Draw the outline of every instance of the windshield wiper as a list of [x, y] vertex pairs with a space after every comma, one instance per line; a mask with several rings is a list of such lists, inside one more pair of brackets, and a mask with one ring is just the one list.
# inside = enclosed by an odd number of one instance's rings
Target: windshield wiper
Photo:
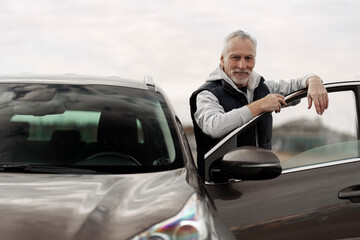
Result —
[[94, 170], [87, 169], [62, 166], [56, 166], [40, 165], [18, 164], [1, 164], [0, 167], [0, 172], [8, 172], [29, 173], [44, 173], [65, 174], [93, 174], [98, 173]]

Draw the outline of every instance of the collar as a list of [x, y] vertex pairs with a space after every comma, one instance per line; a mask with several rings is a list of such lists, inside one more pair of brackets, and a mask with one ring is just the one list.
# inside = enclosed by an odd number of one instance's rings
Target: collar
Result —
[[[225, 84], [223, 82], [224, 88], [227, 84], [227, 88], [230, 87], [234, 90], [238, 92], [241, 92], [236, 86], [234, 83], [227, 75], [222, 69], [219, 64], [219, 66], [212, 72], [211, 72], [207, 80], [208, 81], [225, 80], [223, 81], [227, 83]], [[251, 91], [252, 91], [259, 85], [261, 77], [261, 75], [253, 71], [247, 84], [247, 89]]]

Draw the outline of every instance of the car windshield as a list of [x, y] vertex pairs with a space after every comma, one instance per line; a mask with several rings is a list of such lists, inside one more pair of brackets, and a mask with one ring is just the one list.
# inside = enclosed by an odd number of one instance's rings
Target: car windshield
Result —
[[160, 94], [146, 90], [115, 86], [97, 85], [25, 84], [9, 84], [1, 83], [0, 89], [0, 166], [42, 166], [82, 168], [114, 173], [121, 173], [159, 171], [176, 168], [183, 165], [178, 140], [167, 104]]

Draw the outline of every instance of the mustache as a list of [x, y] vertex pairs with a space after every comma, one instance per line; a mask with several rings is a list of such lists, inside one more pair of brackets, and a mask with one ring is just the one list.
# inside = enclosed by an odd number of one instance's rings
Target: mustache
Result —
[[250, 71], [242, 70], [233, 70], [230, 72], [235, 73], [241, 73], [239, 74], [244, 73], [250, 74]]

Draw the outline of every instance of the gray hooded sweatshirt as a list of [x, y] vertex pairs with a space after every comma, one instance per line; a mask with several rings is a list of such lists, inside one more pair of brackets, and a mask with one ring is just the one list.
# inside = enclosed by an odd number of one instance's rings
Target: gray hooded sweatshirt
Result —
[[[232, 110], [226, 113], [223, 108], [219, 103], [218, 99], [210, 91], [202, 91], [197, 95], [196, 102], [197, 110], [194, 115], [195, 120], [204, 133], [214, 138], [219, 138], [248, 122], [254, 118], [249, 108], [246, 106]], [[265, 82], [271, 94], [276, 93], [284, 96], [300, 89], [307, 87], [306, 82], [307, 79], [315, 74], [310, 74], [301, 78], [293, 79], [287, 81], [283, 80], [277, 81], [265, 81]], [[208, 77], [207, 81], [213, 81], [223, 79], [227, 82], [237, 91], [245, 95], [249, 104], [253, 102], [253, 94], [255, 89], [259, 84], [261, 77], [262, 76], [253, 71], [248, 82], [246, 94], [239, 90], [233, 82], [219, 66]]]

